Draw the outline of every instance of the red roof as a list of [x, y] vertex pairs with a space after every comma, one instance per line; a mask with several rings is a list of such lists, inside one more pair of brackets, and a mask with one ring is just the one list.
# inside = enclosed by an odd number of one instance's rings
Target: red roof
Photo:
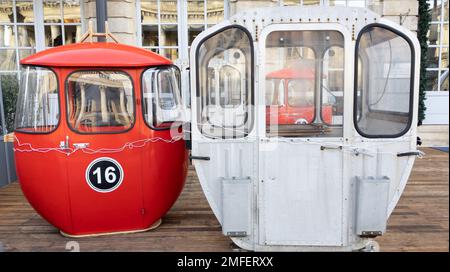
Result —
[[139, 67], [163, 65], [171, 65], [172, 61], [146, 49], [136, 47], [122, 44], [102, 42], [90, 43], [79, 43], [56, 47], [42, 51], [22, 59], [20, 63], [24, 65], [48, 66], [55, 67]]
[[287, 68], [271, 72], [266, 75], [267, 78], [272, 79], [313, 79], [315, 78], [315, 74], [314, 69], [305, 69], [299, 70]]

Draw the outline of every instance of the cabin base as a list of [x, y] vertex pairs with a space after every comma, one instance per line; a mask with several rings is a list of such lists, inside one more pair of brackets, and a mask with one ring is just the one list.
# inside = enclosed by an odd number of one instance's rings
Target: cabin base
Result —
[[159, 219], [153, 224], [148, 228], [136, 230], [126, 231], [109, 232], [103, 233], [88, 234], [80, 235], [72, 235], [64, 232], [60, 230], [60, 234], [63, 236], [71, 238], [77, 238], [94, 237], [112, 235], [123, 234], [127, 234], [144, 232], [157, 229], [162, 223], [162, 219]]
[[233, 251], [252, 252], [376, 252], [380, 251], [380, 247], [377, 242], [370, 238], [365, 238], [361, 237], [352, 243], [346, 246], [322, 246], [280, 245], [268, 245], [254, 244], [248, 240], [244, 240], [243, 238], [231, 237], [233, 244]]

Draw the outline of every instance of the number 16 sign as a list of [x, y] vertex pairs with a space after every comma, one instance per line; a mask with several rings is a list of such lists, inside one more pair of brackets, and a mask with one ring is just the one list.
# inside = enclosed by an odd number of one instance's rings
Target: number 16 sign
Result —
[[122, 166], [115, 160], [111, 158], [106, 157], [102, 157], [96, 159], [90, 163], [86, 170], [86, 180], [89, 186], [94, 190], [98, 192], [105, 193], [111, 192], [119, 187], [123, 179], [124, 174]]

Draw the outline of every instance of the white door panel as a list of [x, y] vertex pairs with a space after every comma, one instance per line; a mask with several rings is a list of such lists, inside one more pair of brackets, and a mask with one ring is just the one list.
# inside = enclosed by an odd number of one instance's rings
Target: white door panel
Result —
[[342, 153], [339, 149], [321, 150], [320, 145], [310, 144], [302, 144], [294, 145], [287, 143], [278, 143], [275, 149], [261, 152], [263, 179], [262, 191], [263, 197], [263, 205], [262, 220], [264, 220], [264, 242], [268, 244], [301, 245], [342, 245]]

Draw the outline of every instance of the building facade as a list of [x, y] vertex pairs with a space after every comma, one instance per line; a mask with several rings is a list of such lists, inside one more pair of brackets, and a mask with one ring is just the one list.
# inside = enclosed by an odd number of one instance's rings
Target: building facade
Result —
[[[299, 5], [309, 6], [314, 5], [367, 7], [387, 18], [400, 24], [413, 31], [417, 31], [418, 21], [418, 1], [412, 0], [235, 0], [109, 0], [107, 9], [109, 28], [123, 43], [139, 46], [158, 53], [179, 63], [188, 63], [190, 44], [199, 33], [236, 13], [256, 7]], [[0, 0], [0, 79], [2, 83], [3, 97], [2, 117], [0, 121], [1, 133], [11, 132], [14, 108], [9, 97], [17, 88], [20, 69], [19, 60], [31, 54], [52, 47], [76, 42], [85, 31], [90, 20], [95, 24], [96, 14], [96, 0]], [[426, 104], [427, 108], [425, 124], [421, 129], [424, 135], [431, 137], [430, 144], [441, 145], [448, 145], [448, 79], [449, 23], [448, 19], [449, 7], [449, 0], [429, 0], [432, 17], [429, 34], [429, 48], [428, 52], [429, 64], [427, 68], [428, 85]], [[3, 164], [7, 161], [1, 155]]]

